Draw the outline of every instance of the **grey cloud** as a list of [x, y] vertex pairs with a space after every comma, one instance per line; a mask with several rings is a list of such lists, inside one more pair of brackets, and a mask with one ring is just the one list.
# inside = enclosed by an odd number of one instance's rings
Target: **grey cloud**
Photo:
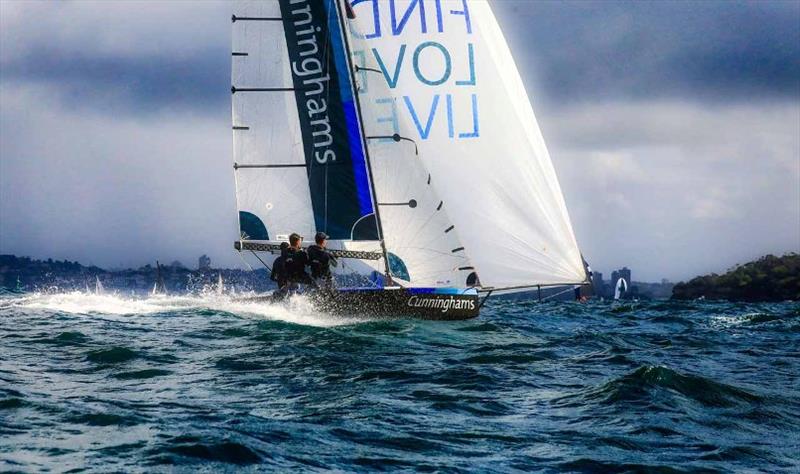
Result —
[[528, 77], [536, 75], [545, 100], [574, 102], [615, 98], [645, 99], [678, 97], [709, 101], [800, 98], [800, 3], [792, 1], [747, 2], [739, 1], [653, 2], [610, 2], [505, 0], [494, 5], [514, 51], [531, 51], [528, 55], [516, 55]]
[[1, 88], [0, 128], [3, 137], [0, 148], [0, 251], [40, 257], [68, 258], [103, 266], [140, 265], [158, 259], [169, 261], [176, 258], [191, 264], [201, 253], [208, 253], [217, 264], [235, 266], [238, 262], [232, 249], [232, 239], [237, 235], [229, 117], [223, 114], [210, 119], [187, 112], [109, 119], [107, 115], [66, 108], [46, 99], [52, 94], [46, 86], [26, 86]]
[[48, 84], [54, 93], [52, 97], [72, 108], [94, 109], [110, 115], [156, 113], [177, 108], [209, 113], [228, 109], [230, 81], [230, 6], [229, 2], [145, 1], [89, 1], [53, 3], [20, 1], [3, 1], [0, 22], [0, 73], [3, 85]]
[[609, 271], [625, 261], [645, 279], [684, 278], [745, 261], [770, 252], [800, 251], [800, 134], [800, 111], [797, 104], [708, 106], [683, 102], [612, 103], [577, 105], [539, 114], [582, 250], [595, 269]]
[[[501, 0], [493, 4], [527, 80], [538, 85], [537, 104], [626, 99], [666, 99], [677, 97], [708, 101], [780, 100], [800, 97], [800, 3], [792, 1], [612, 2]], [[52, 85], [69, 106], [95, 107], [113, 114], [155, 112], [172, 107], [218, 110], [227, 104], [229, 83], [230, 4], [223, 2], [70, 2], [53, 8], [41, 2], [3, 2], [0, 60], [3, 82], [45, 82]], [[31, 28], [27, 18], [41, 18], [36, 28]]]
[[198, 52], [190, 56], [158, 57], [118, 57], [97, 55], [90, 57], [80, 54], [67, 55], [54, 51], [41, 49], [34, 60], [18, 60], [3, 66], [3, 81], [20, 84], [33, 83], [43, 83], [49, 85], [57, 94], [57, 98], [69, 107], [88, 108], [112, 114], [130, 114], [157, 113], [175, 108], [194, 109], [219, 112], [228, 109], [230, 98], [230, 49], [223, 45], [213, 50]]

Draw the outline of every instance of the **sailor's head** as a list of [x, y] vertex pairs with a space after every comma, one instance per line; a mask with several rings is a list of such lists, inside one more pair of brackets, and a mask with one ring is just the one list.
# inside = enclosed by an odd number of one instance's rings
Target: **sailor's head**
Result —
[[289, 242], [291, 247], [295, 248], [299, 248], [303, 238], [302, 236], [296, 233], [292, 233], [289, 237]]
[[323, 232], [317, 232], [315, 235], [315, 240], [316, 244], [322, 247], [325, 247], [328, 239], [328, 235]]
[[283, 251], [289, 248], [289, 243], [285, 242], [282, 242], [280, 245], [280, 250]]

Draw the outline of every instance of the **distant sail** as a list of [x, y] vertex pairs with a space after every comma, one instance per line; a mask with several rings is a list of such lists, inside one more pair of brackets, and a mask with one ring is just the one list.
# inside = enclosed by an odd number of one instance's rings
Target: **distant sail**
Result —
[[[483, 0], [446, 0], [426, 2], [416, 0], [372, 1], [352, 1], [353, 10], [368, 47], [353, 54], [376, 61], [396, 100], [377, 120], [383, 123], [403, 117], [414, 125], [412, 138], [417, 143], [422, 161], [431, 174], [483, 287], [510, 288], [536, 285], [582, 283], [587, 278], [557, 177], [523, 83], [502, 33], [488, 2]], [[381, 78], [362, 70], [368, 89]]]
[[614, 299], [617, 300], [621, 298], [628, 290], [627, 281], [623, 278], [618, 278], [615, 288]]

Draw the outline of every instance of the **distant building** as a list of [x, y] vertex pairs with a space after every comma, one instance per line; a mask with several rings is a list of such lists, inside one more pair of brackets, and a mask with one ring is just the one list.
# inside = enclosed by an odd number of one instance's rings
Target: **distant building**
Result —
[[593, 271], [592, 278], [592, 285], [594, 289], [594, 294], [599, 297], [601, 296], [605, 296], [606, 291], [605, 288], [605, 284], [603, 281], [603, 272]]
[[198, 265], [198, 269], [201, 270], [209, 270], [211, 267], [211, 259], [205, 254], [200, 257], [199, 258]]

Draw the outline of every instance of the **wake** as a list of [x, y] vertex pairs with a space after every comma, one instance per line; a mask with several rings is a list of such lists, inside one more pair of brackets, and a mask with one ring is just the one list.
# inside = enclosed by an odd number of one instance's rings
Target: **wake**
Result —
[[129, 320], [138, 317], [170, 316], [177, 312], [184, 314], [209, 311], [222, 312], [246, 319], [282, 321], [295, 324], [318, 327], [330, 327], [368, 322], [374, 320], [364, 317], [333, 315], [319, 312], [304, 295], [293, 295], [288, 301], [280, 303], [246, 300], [247, 296], [256, 296], [252, 294], [220, 294], [214, 290], [197, 294], [177, 295], [125, 295], [121, 293], [96, 293], [80, 291], [50, 293], [31, 293], [0, 298], [0, 311], [11, 309], [42, 313], [46, 315], [53, 313], [64, 313], [89, 317], [109, 317]]

